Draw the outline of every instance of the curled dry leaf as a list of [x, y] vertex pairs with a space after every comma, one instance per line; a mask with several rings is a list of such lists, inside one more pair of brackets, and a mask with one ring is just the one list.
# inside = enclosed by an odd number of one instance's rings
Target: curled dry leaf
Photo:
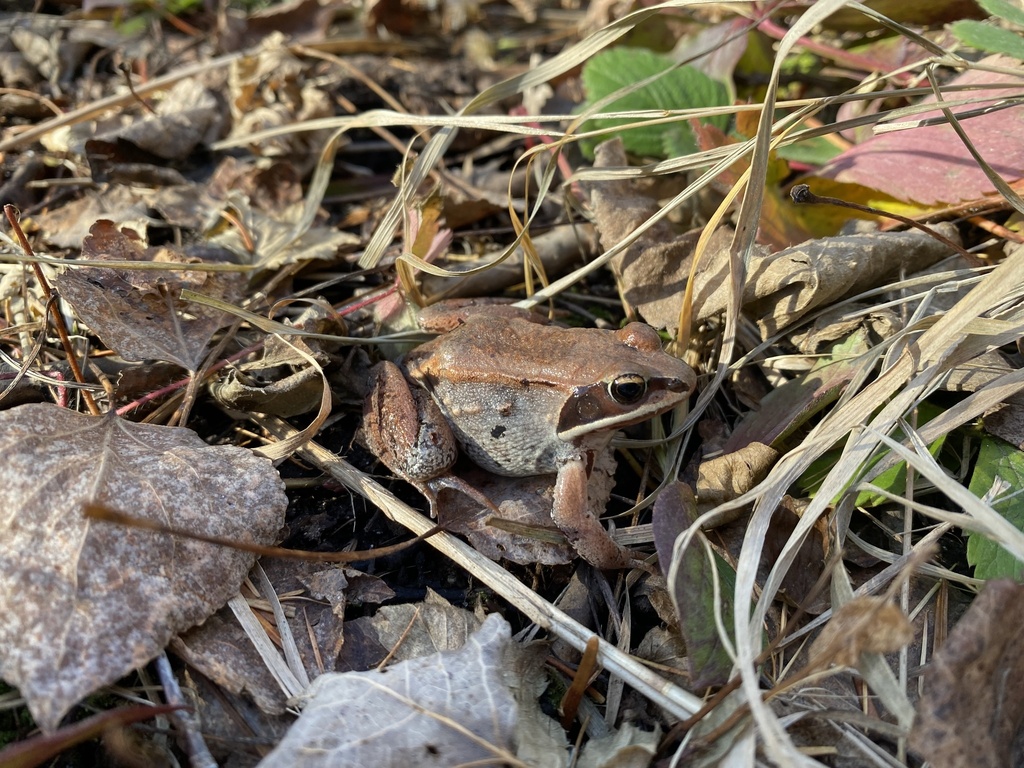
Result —
[[[779, 452], [767, 445], [754, 440], [731, 452], [702, 461], [699, 466], [696, 487], [699, 513], [703, 513], [719, 505], [739, 497], [763, 480], [778, 458]], [[737, 509], [734, 516], [724, 516], [716, 520], [716, 524], [728, 522], [741, 516], [747, 510]]]
[[[625, 303], [636, 308], [649, 324], [674, 331], [678, 324], [679, 302], [689, 274], [692, 254], [700, 233], [696, 230], [681, 234], [664, 218], [610, 262]], [[592, 202], [602, 246], [607, 249], [619, 243], [659, 210], [658, 201], [637, 192], [635, 179], [599, 182], [593, 185]], [[598, 145], [595, 155], [595, 167], [626, 167], [628, 163], [620, 138]]]
[[811, 647], [810, 656], [812, 661], [827, 666], [830, 662], [842, 666], [857, 666], [863, 653], [891, 653], [899, 650], [911, 642], [914, 635], [913, 625], [900, 608], [885, 597], [873, 596], [864, 596], [852, 599], [841, 607], [822, 631]]
[[82, 247], [82, 258], [111, 261], [111, 268], [86, 267], [67, 271], [54, 280], [60, 295], [71, 303], [79, 317], [97, 333], [106, 345], [128, 361], [155, 359], [176, 363], [191, 371], [197, 370], [212, 336], [231, 316], [207, 306], [183, 302], [178, 298], [182, 289], [187, 288], [228, 301], [237, 300], [243, 279], [239, 274], [186, 271], [123, 270], [116, 267], [119, 261], [165, 261], [173, 268], [188, 263], [187, 258], [167, 248], [146, 248], [130, 230], [119, 230], [110, 220], [100, 220], [93, 225]]
[[950, 768], [969, 765], [978, 768], [995, 768], [1018, 764], [1020, 735], [1024, 720], [1024, 699], [1019, 695], [1024, 681], [1024, 646], [1021, 642], [1022, 622], [1024, 615], [1024, 586], [1008, 580], [990, 581], [939, 650], [925, 674], [925, 695], [921, 697], [909, 744], [935, 768]]
[[[743, 299], [744, 308], [756, 317], [763, 339], [780, 331], [817, 309], [825, 307], [844, 297], [881, 285], [893, 274], [900, 270], [911, 273], [935, 263], [951, 253], [950, 249], [927, 234], [916, 230], [905, 232], [872, 232], [818, 239], [769, 255], [756, 254], [748, 267]], [[695, 280], [694, 302], [700, 319], [707, 319], [725, 310], [730, 289], [728, 255], [728, 250], [716, 252], [716, 259], [700, 269]], [[955, 241], [959, 238], [953, 225], [940, 224], [933, 227], [944, 236]]]
[[37, 723], [47, 732], [56, 728], [64, 714], [81, 698], [148, 662], [178, 633], [206, 619], [236, 593], [255, 557], [249, 553], [84, 518], [81, 508], [89, 502], [128, 511], [132, 516], [215, 536], [264, 545], [272, 544], [283, 522], [287, 502], [280, 479], [270, 462], [236, 446], [209, 446], [190, 430], [125, 422], [112, 413], [102, 417], [87, 416], [48, 405], [28, 405], [0, 413], [0, 450], [6, 459], [0, 467], [0, 610], [6, 619], [0, 625], [0, 677], [21, 690]]
[[442, 652], [398, 663], [381, 671], [321, 675], [311, 686], [303, 713], [274, 751], [261, 764], [262, 768], [301, 765], [311, 768], [340, 765], [409, 766], [447, 766], [463, 764], [502, 764], [501, 756], [512, 752], [518, 707], [501, 674], [510, 645], [510, 626], [498, 614], [491, 614], [460, 650]]

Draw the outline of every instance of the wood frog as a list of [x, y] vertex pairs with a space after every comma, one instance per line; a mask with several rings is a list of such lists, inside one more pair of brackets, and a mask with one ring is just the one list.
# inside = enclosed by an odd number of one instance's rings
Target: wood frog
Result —
[[409, 352], [395, 364], [386, 361], [374, 367], [364, 407], [364, 430], [368, 446], [391, 470], [417, 487], [429, 499], [433, 513], [439, 489], [455, 488], [493, 509], [491, 501], [449, 472], [460, 449], [476, 464], [489, 472], [514, 477], [555, 474], [551, 518], [580, 556], [599, 568], [627, 568], [633, 559], [630, 551], [615, 542], [587, 506], [587, 477], [597, 453], [606, 450], [615, 431], [664, 413], [689, 396], [695, 385], [695, 373], [686, 363], [663, 352], [658, 334], [646, 324], [632, 323], [617, 331], [549, 326], [536, 314], [506, 306], [442, 308], [421, 311], [420, 325], [443, 334]]

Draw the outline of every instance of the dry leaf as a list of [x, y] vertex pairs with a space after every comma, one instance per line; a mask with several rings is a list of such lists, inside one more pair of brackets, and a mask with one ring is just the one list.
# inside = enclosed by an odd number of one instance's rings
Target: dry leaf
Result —
[[231, 694], [244, 694], [263, 712], [274, 715], [282, 715], [287, 709], [287, 697], [263, 661], [255, 647], [229, 608], [223, 608], [203, 623], [172, 639], [170, 647], [175, 654], [204, 676]]
[[425, 599], [422, 603], [408, 603], [381, 607], [371, 621], [379, 643], [391, 653], [391, 658], [396, 661], [408, 660], [446, 651], [452, 651], [463, 647], [473, 633], [479, 630], [482, 620], [469, 611], [452, 605], [429, 587]]
[[[760, 442], [749, 442], [737, 450], [700, 462], [696, 487], [698, 502], [698, 511], [702, 513], [742, 495], [764, 479], [778, 457], [778, 451]], [[718, 518], [722, 522], [730, 522], [733, 518], [727, 516]], [[735, 511], [741, 514], [746, 510], [740, 509]]]
[[509, 624], [493, 613], [460, 650], [442, 652], [398, 663], [381, 671], [324, 674], [311, 684], [303, 712], [284, 739], [261, 763], [262, 768], [302, 766], [372, 765], [378, 768], [417, 766], [501, 765], [500, 754], [511, 751], [518, 707], [502, 678], [503, 659], [511, 644]]
[[1024, 722], [1024, 698], [1019, 694], [1024, 683], [1024, 645], [1021, 640], [1024, 611], [1024, 586], [1007, 580], [989, 581], [937, 653], [925, 675], [925, 688], [910, 737], [910, 745], [935, 768], [998, 768], [1019, 764], [1019, 744]]
[[207, 89], [196, 79], [184, 79], [175, 84], [156, 105], [156, 114], [140, 120], [134, 120], [114, 130], [98, 134], [94, 138], [103, 141], [125, 140], [157, 157], [167, 160], [187, 158], [200, 143], [210, 143], [218, 138], [224, 118], [223, 112], [214, 93]]
[[[521, 564], [538, 563], [546, 565], [556, 565], [571, 562], [577, 555], [562, 533], [554, 526], [551, 516], [554, 497], [555, 475], [520, 477], [502, 477], [468, 465], [457, 465], [457, 476], [482, 493], [497, 506], [499, 515], [475, 502], [464, 493], [446, 490], [440, 494], [445, 503], [439, 505], [439, 523], [448, 530], [465, 535], [476, 549], [493, 560], [505, 559]], [[599, 516], [604, 512], [613, 487], [616, 462], [612, 453], [605, 451], [596, 456], [587, 486], [589, 509]]]
[[602, 738], [592, 740], [585, 745], [580, 759], [577, 764], [578, 768], [646, 768], [650, 766], [658, 747], [661, 736], [660, 729], [648, 732], [642, 730], [631, 723], [624, 723], [621, 728]]
[[[732, 621], [735, 572], [716, 552], [708, 554], [706, 535], [697, 531], [686, 550], [682, 549], [680, 539], [697, 517], [696, 501], [690, 486], [677, 481], [664, 488], [655, 500], [652, 523], [660, 564], [666, 578], [666, 586], [675, 610], [680, 632], [686, 645], [691, 684], [697, 688], [724, 684], [734, 663], [719, 635], [716, 619], [716, 608], [720, 613], [728, 634]], [[719, 583], [719, 595], [715, 594], [715, 581]]]
[[890, 653], [900, 650], [913, 640], [914, 632], [913, 625], [900, 608], [885, 597], [873, 596], [864, 596], [851, 599], [838, 610], [816, 639], [810, 650], [810, 658], [823, 664], [834, 663], [840, 666], [856, 667], [863, 653]]
[[[755, 255], [748, 267], [743, 299], [744, 308], [756, 319], [764, 339], [780, 331], [816, 309], [827, 306], [839, 299], [880, 285], [897, 271], [915, 272], [951, 254], [950, 249], [927, 234], [916, 230], [905, 232], [873, 232], [812, 240], [770, 255]], [[706, 319], [724, 311], [729, 293], [728, 252], [723, 252], [719, 258], [700, 269], [695, 280], [695, 305], [700, 319]], [[953, 225], [940, 224], [933, 227], [944, 236], [955, 241], [959, 238]]]
[[188, 263], [186, 258], [166, 248], [147, 248], [128, 230], [118, 230], [112, 221], [102, 220], [95, 223], [83, 245], [82, 258], [111, 261], [111, 268], [88, 267], [68, 270], [54, 279], [62, 298], [71, 303], [79, 317], [99, 335], [106, 345], [127, 360], [136, 361], [155, 359], [176, 363], [193, 372], [198, 369], [211, 337], [231, 316], [206, 306], [183, 302], [178, 297], [183, 287], [229, 301], [235, 300], [243, 280], [239, 274], [189, 271], [120, 270], [115, 267], [120, 260], [162, 261], [177, 265]]
[[176, 634], [204, 620], [234, 595], [254, 560], [253, 554], [84, 518], [81, 510], [86, 503], [104, 504], [143, 519], [245, 542], [272, 544], [283, 522], [287, 502], [279, 476], [269, 462], [240, 447], [207, 445], [190, 430], [125, 422], [112, 413], [97, 418], [47, 405], [28, 405], [0, 413], [0, 451], [6, 459], [0, 467], [0, 612], [6, 617], [0, 625], [0, 677], [21, 690], [37, 723], [48, 732], [56, 728], [64, 714], [83, 697], [148, 662]]
[[[664, 218], [610, 263], [624, 301], [629, 307], [635, 307], [649, 324], [673, 332], [678, 324], [679, 304], [689, 273], [692, 254], [700, 232], [679, 233]], [[616, 245], [659, 210], [658, 202], [652, 198], [637, 194], [633, 179], [593, 183], [592, 200], [595, 223], [600, 233], [602, 247], [607, 249]], [[628, 162], [620, 138], [600, 144], [596, 150], [595, 167], [627, 166]]]

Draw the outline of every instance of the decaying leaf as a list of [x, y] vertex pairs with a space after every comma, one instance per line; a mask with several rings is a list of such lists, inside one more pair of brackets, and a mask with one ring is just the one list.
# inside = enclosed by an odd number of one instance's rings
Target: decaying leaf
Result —
[[491, 614], [460, 650], [442, 652], [401, 662], [380, 671], [322, 675], [311, 685], [302, 714], [286, 736], [261, 765], [265, 768], [300, 765], [314, 768], [339, 765], [418, 766], [449, 766], [461, 764], [497, 765], [514, 752], [514, 736], [518, 706], [500, 674], [511, 643], [509, 625], [498, 614]]
[[925, 675], [925, 694], [920, 700], [910, 739], [910, 746], [936, 768], [957, 768], [968, 765], [978, 768], [998, 768], [1018, 764], [1020, 736], [1024, 727], [1024, 699], [1020, 694], [1024, 679], [1024, 646], [1021, 642], [1024, 612], [1024, 587], [1007, 579], [988, 583], [935, 655]]
[[229, 195], [226, 205], [242, 223], [248, 237], [244, 237], [236, 226], [224, 226], [210, 235], [210, 242], [227, 248], [256, 269], [275, 269], [287, 264], [318, 259], [329, 260], [334, 258], [341, 248], [351, 248], [360, 242], [359, 238], [349, 232], [324, 226], [312, 226], [304, 218], [304, 204], [296, 204], [275, 212], [273, 218], [251, 207], [243, 195]]
[[155, 114], [144, 119], [127, 122], [125, 126], [97, 135], [97, 139], [110, 141], [116, 138], [127, 140], [132, 144], [160, 158], [167, 159], [182, 159], [188, 157], [200, 143], [210, 143], [218, 137], [224, 118], [223, 113], [214, 94], [195, 79], [186, 79], [179, 82], [167, 92], [157, 105]]
[[112, 413], [102, 417], [87, 416], [48, 405], [28, 405], [0, 413], [0, 449], [5, 457], [0, 469], [0, 610], [6, 619], [0, 625], [0, 677], [20, 688], [39, 727], [51, 732], [76, 701], [152, 659], [174, 635], [204, 620], [236, 593], [255, 557], [249, 553], [84, 518], [81, 508], [88, 503], [107, 505], [142, 519], [245, 542], [272, 544], [283, 522], [286, 500], [279, 476], [269, 462], [240, 447], [207, 445], [190, 430], [125, 422]]
[[274, 715], [281, 715], [286, 711], [287, 698], [244, 630], [228, 608], [223, 608], [200, 625], [171, 640], [170, 647], [174, 653], [207, 678], [231, 694], [244, 694], [263, 712]]
[[851, 599], [838, 610], [816, 639], [811, 648], [810, 657], [818, 663], [827, 664], [831, 662], [841, 666], [857, 666], [864, 653], [891, 653], [899, 650], [911, 642], [914, 635], [913, 625], [901, 609], [887, 598], [869, 595]]
[[[818, 308], [825, 307], [839, 299], [882, 284], [896, 271], [915, 272], [951, 254], [951, 249], [924, 233], [915, 230], [906, 232], [873, 232], [814, 240], [767, 256], [755, 255], [748, 267], [743, 299], [744, 308], [756, 318], [764, 338], [776, 333]], [[702, 267], [695, 279], [695, 305], [702, 320], [725, 310], [729, 289], [727, 252], [723, 252], [718, 259]], [[934, 229], [955, 242], [958, 236], [952, 225], [936, 225]]]
[[119, 230], [109, 219], [95, 222], [83, 245], [83, 258], [111, 261], [111, 268], [88, 267], [68, 270], [54, 280], [59, 292], [75, 309], [79, 317], [99, 335], [107, 346], [129, 361], [156, 359], [176, 363], [189, 370], [195, 371], [202, 361], [207, 345], [214, 334], [231, 316], [203, 305], [189, 304], [178, 299], [182, 287], [229, 301], [235, 300], [240, 291], [242, 280], [239, 274], [186, 271], [123, 270], [116, 267], [119, 261], [161, 261], [177, 267], [190, 261], [168, 248], [146, 248], [130, 230]]
[[472, 634], [481, 628], [482, 620], [469, 611], [454, 606], [430, 588], [423, 602], [414, 604], [410, 603], [382, 607], [371, 620], [379, 643], [390, 651], [393, 661], [404, 661], [441, 652], [458, 650], [464, 646]]
[[[696, 518], [696, 502], [690, 487], [677, 481], [663, 489], [654, 503], [653, 524], [661, 566], [666, 575], [667, 587], [678, 618], [680, 631], [685, 642], [692, 685], [697, 688], [720, 684], [727, 680], [733, 664], [720, 639], [715, 618], [716, 605], [727, 628], [731, 627], [735, 586], [735, 572], [724, 560], [710, 549], [702, 532], [697, 532], [685, 551], [681, 546], [681, 536]], [[716, 580], [719, 586], [717, 596], [715, 589]]]
[[[613, 260], [611, 264], [625, 303], [636, 308], [647, 322], [656, 327], [666, 327], [673, 333], [678, 324], [679, 298], [684, 290], [690, 267], [691, 256], [700, 232], [678, 233], [666, 220], [662, 220]], [[632, 180], [601, 181], [593, 185], [592, 200], [595, 215], [594, 219], [604, 248], [611, 248], [629, 235], [660, 208], [655, 199], [637, 193]], [[620, 139], [602, 143], [595, 153], [595, 167], [629, 165]]]
[[[347, 567], [287, 559], [263, 558], [260, 563], [278, 594], [300, 600], [301, 610], [287, 614], [300, 659], [311, 679], [324, 671], [332, 672], [344, 641], [344, 615], [347, 604], [380, 602], [394, 597], [394, 593], [380, 579]], [[231, 694], [247, 694], [263, 712], [279, 715], [285, 711], [286, 697], [228, 606], [200, 625], [172, 639], [171, 647], [175, 653]]]

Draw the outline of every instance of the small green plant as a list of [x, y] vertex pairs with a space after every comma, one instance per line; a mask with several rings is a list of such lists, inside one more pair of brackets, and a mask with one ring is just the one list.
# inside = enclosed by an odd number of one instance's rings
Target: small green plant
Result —
[[[1007, 0], [979, 0], [979, 5], [994, 18], [984, 22], [973, 20], [961, 20], [953, 23], [950, 27], [954, 35], [964, 44], [989, 53], [1002, 53], [1024, 61], [1024, 36], [1021, 32], [1024, 28], [1024, 10]], [[1001, 20], [1007, 23], [1007, 27], [993, 25], [992, 20]]]
[[[982, 441], [977, 460], [968, 489], [979, 498], [987, 498], [992, 507], [1018, 529], [1024, 529], [1024, 496], [1020, 493], [1024, 485], [1024, 453], [1015, 446], [1000, 439], [986, 436]], [[967, 554], [968, 562], [975, 567], [975, 577], [981, 579], [1011, 578], [1020, 581], [1024, 575], [1024, 565], [998, 544], [980, 533], [970, 532], [968, 536]]]
[[[729, 89], [724, 83], [714, 80], [692, 66], [678, 66], [669, 58], [644, 49], [620, 47], [597, 54], [584, 67], [582, 78], [589, 107], [623, 88], [649, 79], [655, 78], [633, 91], [601, 107], [601, 112], [695, 109], [728, 105], [730, 101]], [[694, 153], [699, 149], [692, 130], [686, 121], [640, 126], [619, 132], [627, 151], [637, 155], [652, 157], [678, 157]], [[630, 119], [593, 118], [583, 125], [585, 131], [603, 129], [638, 122]], [[725, 131], [729, 121], [728, 116], [715, 116], [701, 120]], [[598, 140], [584, 140], [582, 149], [591, 157]]]

